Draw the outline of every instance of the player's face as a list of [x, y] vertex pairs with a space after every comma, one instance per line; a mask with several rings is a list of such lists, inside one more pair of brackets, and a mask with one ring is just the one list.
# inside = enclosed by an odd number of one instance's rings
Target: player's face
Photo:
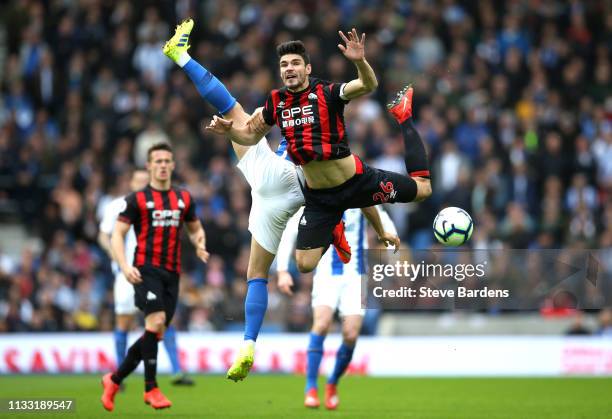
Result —
[[151, 153], [150, 159], [147, 163], [147, 167], [152, 180], [163, 182], [170, 179], [175, 166], [172, 153], [166, 150], [156, 150]]
[[305, 89], [308, 85], [308, 76], [311, 72], [311, 64], [305, 64], [304, 58], [297, 54], [286, 54], [281, 57], [279, 62], [280, 68], [280, 75], [284, 85], [289, 89], [295, 91]]
[[133, 172], [130, 183], [130, 187], [132, 191], [137, 191], [145, 188], [149, 182], [150, 177], [148, 172], [143, 170], [137, 170]]

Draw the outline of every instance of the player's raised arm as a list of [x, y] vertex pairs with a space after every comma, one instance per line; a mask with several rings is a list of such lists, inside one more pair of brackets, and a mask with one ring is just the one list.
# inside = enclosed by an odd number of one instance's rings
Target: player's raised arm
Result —
[[377, 88], [378, 84], [375, 73], [365, 58], [365, 32], [359, 37], [355, 27], [346, 35], [341, 31], [338, 33], [346, 45], [338, 44], [338, 47], [346, 58], [353, 62], [357, 69], [358, 73], [358, 78], [346, 83], [342, 92], [343, 98], [352, 99], [359, 97], [372, 92]]
[[[386, 247], [393, 245], [396, 253], [399, 250], [400, 240], [395, 229], [395, 227], [386, 213], [378, 209], [379, 205], [370, 207], [362, 208], [362, 212], [376, 232], [380, 241], [384, 243]], [[385, 223], [383, 221], [381, 217], [383, 212], [387, 219]]]

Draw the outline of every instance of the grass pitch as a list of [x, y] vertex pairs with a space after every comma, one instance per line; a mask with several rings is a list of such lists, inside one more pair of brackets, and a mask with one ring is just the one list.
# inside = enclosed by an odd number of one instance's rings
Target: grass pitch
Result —
[[[304, 377], [254, 374], [241, 383], [233, 383], [221, 376], [195, 376], [196, 387], [171, 387], [168, 377], [160, 376], [159, 385], [173, 403], [173, 408], [157, 412], [142, 402], [143, 384], [141, 375], [128, 378], [126, 391], [118, 394], [114, 413], [103, 411], [100, 401], [101, 389], [99, 376], [0, 376], [0, 398], [76, 398], [76, 411], [72, 413], [0, 413], [3, 418], [109, 418], [113, 416], [129, 418], [163, 417], [182, 418], [352, 418], [377, 418], [392, 419], [399, 418], [438, 419], [461, 418], [471, 419], [484, 418], [591, 419], [612, 418], [612, 378], [387, 378], [347, 377], [342, 380], [339, 389], [341, 403], [338, 411], [328, 412], [323, 406], [317, 410], [308, 410], [302, 406]], [[320, 383], [321, 397], [324, 383], [322, 378]]]

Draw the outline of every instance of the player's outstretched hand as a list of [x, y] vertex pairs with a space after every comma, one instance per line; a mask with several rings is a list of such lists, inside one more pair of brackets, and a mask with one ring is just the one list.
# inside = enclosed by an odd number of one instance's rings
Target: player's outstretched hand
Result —
[[338, 48], [339, 48], [346, 58], [354, 62], [363, 60], [365, 57], [365, 33], [362, 34], [360, 39], [357, 32], [355, 28], [354, 28], [348, 33], [348, 37], [341, 31], [338, 32], [340, 36], [346, 45], [338, 44]]
[[234, 121], [227, 120], [223, 118], [219, 117], [215, 115], [209, 124], [205, 129], [212, 131], [218, 134], [224, 135], [228, 133], [232, 127]]
[[207, 263], [210, 256], [210, 255], [207, 251], [203, 246], [198, 246], [196, 250], [197, 257], [205, 263]]
[[123, 272], [127, 280], [132, 284], [138, 284], [142, 282], [142, 278], [140, 272], [137, 267], [131, 266]]
[[395, 252], [396, 254], [399, 249], [400, 245], [400, 241], [399, 237], [393, 234], [385, 232], [382, 237], [379, 237], [379, 239], [386, 247], [393, 246], [394, 246], [394, 254]]
[[263, 117], [262, 113], [263, 107], [258, 107], [254, 112], [249, 118], [245, 124], [250, 127], [253, 132], [262, 133], [266, 133], [268, 128], [268, 127]]
[[294, 284], [292, 277], [290, 273], [286, 271], [277, 271], [278, 281], [278, 287], [280, 291], [288, 295], [293, 295], [292, 288]]

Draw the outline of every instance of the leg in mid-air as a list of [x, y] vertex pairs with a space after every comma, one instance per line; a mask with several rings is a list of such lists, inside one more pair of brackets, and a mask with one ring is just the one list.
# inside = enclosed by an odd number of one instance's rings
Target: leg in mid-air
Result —
[[388, 106], [389, 112], [400, 125], [405, 147], [404, 159], [408, 176], [370, 167], [355, 156], [355, 176], [343, 184], [329, 189], [315, 189], [305, 188], [306, 207], [300, 223], [296, 254], [297, 268], [303, 273], [311, 272], [315, 269], [328, 246], [334, 239], [334, 230], [344, 211], [349, 208], [362, 208], [385, 203], [408, 202], [420, 202], [429, 197], [432, 192], [429, 176], [429, 164], [424, 144], [413, 123], [412, 112], [413, 87], [407, 85]]
[[[230, 93], [222, 82], [188, 54], [189, 44], [189, 37], [193, 27], [194, 23], [192, 19], [186, 19], [178, 25], [172, 38], [166, 42], [163, 48], [163, 53], [180, 67], [181, 67], [187, 76], [191, 79], [202, 98], [216, 108], [218, 112], [228, 119], [241, 123], [245, 122], [249, 116], [242, 107]], [[245, 154], [249, 147], [232, 142], [232, 145], [239, 159]]]
[[[286, 222], [303, 202], [293, 164], [275, 155], [264, 138], [257, 146], [245, 146], [232, 142], [235, 153], [240, 161], [238, 166], [243, 172], [253, 191], [253, 205], [249, 222], [249, 229], [253, 234], [251, 245], [247, 276], [248, 287], [245, 302], [245, 326], [244, 341], [233, 364], [228, 371], [227, 377], [235, 381], [242, 380], [247, 376], [253, 364], [254, 356], [254, 345], [261, 327], [267, 307], [268, 294], [267, 287], [269, 269], [274, 259], [278, 243]], [[228, 119], [243, 124], [250, 117], [221, 82], [187, 53], [189, 36], [193, 26], [193, 20], [187, 19], [177, 26], [174, 36], [166, 43], [163, 49], [164, 54], [182, 68], [194, 84], [200, 95]], [[258, 193], [264, 186], [268, 190], [266, 194], [269, 198], [272, 193], [278, 196], [281, 201], [279, 205], [266, 207], [260, 204]]]
[[432, 192], [430, 178], [429, 164], [425, 146], [419, 134], [414, 125], [413, 116], [413, 96], [414, 90], [412, 86], [408, 85], [398, 93], [393, 101], [387, 105], [388, 110], [400, 126], [404, 142], [404, 156], [405, 166], [408, 174], [417, 184], [417, 192], [413, 202], [419, 202], [428, 198]]
[[[311, 245], [304, 245], [308, 248], [298, 248], [296, 251], [296, 263], [299, 271], [303, 273], [312, 272], [317, 266], [330, 244], [333, 244], [336, 251], [340, 259], [344, 263], [349, 263], [351, 255], [351, 249], [346, 239], [342, 219], [343, 209], [331, 215], [325, 214], [329, 219], [328, 225], [322, 230], [315, 230], [315, 235], [312, 239], [317, 240], [320, 236], [322, 231], [327, 232], [327, 240], [323, 240], [326, 244], [322, 247], [317, 244], [321, 241], [315, 242]], [[304, 215], [300, 222], [300, 226], [305, 226], [312, 218], [310, 213], [309, 216]]]

